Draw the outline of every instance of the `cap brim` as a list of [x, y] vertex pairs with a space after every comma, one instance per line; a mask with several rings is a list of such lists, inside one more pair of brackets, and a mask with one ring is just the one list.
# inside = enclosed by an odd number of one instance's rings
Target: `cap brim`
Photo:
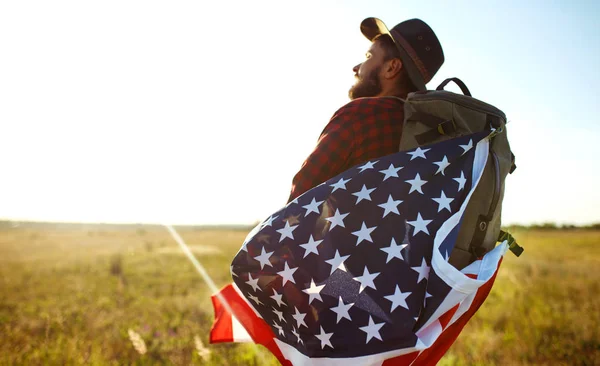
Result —
[[372, 18], [367, 18], [362, 21], [360, 27], [362, 33], [369, 41], [373, 41], [376, 37], [382, 34], [386, 34], [390, 35], [389, 29], [387, 27], [381, 19], [370, 17]]
[[396, 39], [399, 35], [395, 35], [391, 33], [383, 21], [377, 18], [371, 17], [364, 19], [361, 23], [360, 28], [362, 33], [369, 41], [373, 41], [378, 35], [387, 34], [393, 40], [400, 53], [401, 59], [410, 79], [416, 88], [421, 91], [427, 90], [422, 76], [411, 58], [403, 47], [398, 43]]

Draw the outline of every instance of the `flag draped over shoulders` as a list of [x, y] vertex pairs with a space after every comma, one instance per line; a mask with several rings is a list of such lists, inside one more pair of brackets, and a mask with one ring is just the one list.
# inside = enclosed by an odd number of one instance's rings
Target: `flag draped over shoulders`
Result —
[[233, 282], [214, 295], [215, 322], [211, 331], [211, 342], [252, 341], [266, 346], [282, 364], [305, 365], [362, 365], [429, 364], [437, 362], [454, 341], [466, 323], [487, 297], [504, 254], [508, 246], [506, 241], [461, 271], [449, 264], [448, 259], [454, 247], [465, 209], [482, 175], [488, 157], [490, 132], [486, 131], [375, 159], [354, 167], [307, 191], [258, 225], [248, 236], [232, 262], [231, 271]]

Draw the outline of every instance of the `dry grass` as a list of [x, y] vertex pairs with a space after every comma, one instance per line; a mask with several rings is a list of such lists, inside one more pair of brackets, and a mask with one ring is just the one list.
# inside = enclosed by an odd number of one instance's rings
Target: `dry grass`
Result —
[[[116, 228], [92, 227], [51, 228], [22, 227], [0, 229], [0, 356], [0, 364], [202, 364], [227, 365], [276, 363], [263, 349], [249, 344], [206, 346], [213, 315], [209, 290], [165, 230], [160, 228]], [[600, 232], [521, 231], [515, 235], [527, 250], [521, 258], [508, 256], [488, 300], [468, 325], [441, 363], [445, 365], [534, 364], [600, 364], [600, 304], [597, 297], [600, 284]], [[245, 231], [202, 231], [188, 229], [180, 232], [219, 287], [229, 282], [229, 263], [246, 235]]]

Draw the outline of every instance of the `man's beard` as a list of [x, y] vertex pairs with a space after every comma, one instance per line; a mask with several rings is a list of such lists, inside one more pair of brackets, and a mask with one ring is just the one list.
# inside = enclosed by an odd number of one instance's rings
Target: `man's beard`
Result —
[[358, 79], [356, 83], [351, 87], [348, 93], [349, 98], [352, 100], [363, 97], [373, 97], [380, 94], [382, 92], [382, 88], [381, 83], [378, 77], [381, 66], [369, 72], [369, 74], [362, 78]]

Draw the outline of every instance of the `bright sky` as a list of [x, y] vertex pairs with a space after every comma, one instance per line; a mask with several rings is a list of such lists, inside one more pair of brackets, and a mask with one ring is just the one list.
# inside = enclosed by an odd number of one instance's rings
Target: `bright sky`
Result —
[[369, 44], [358, 29], [362, 18], [379, 16], [390, 28], [406, 19], [420, 17], [433, 28], [443, 45], [446, 62], [428, 87], [433, 90], [445, 77], [460, 76], [475, 96], [502, 109], [510, 120], [507, 130], [518, 168], [507, 180], [502, 223], [558, 222], [582, 224], [600, 221], [599, 173], [600, 137], [598, 87], [600, 83], [600, 3], [593, 1], [303, 1], [59, 1], [7, 1], [0, 3], [0, 152], [0, 219], [61, 221], [175, 223], [188, 224], [251, 223], [265, 218], [285, 204], [293, 178], [333, 113], [348, 101], [346, 92], [353, 82], [352, 66], [362, 61]]

